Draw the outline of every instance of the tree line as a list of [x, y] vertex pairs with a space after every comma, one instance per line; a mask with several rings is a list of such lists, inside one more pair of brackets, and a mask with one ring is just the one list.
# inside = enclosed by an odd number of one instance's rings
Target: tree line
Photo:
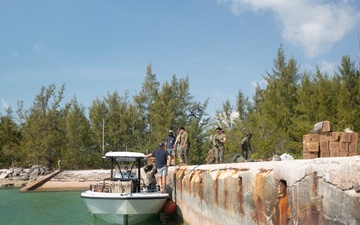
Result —
[[325, 120], [330, 120], [333, 131], [341, 131], [348, 127], [356, 132], [360, 127], [359, 111], [360, 91], [359, 66], [348, 56], [343, 56], [341, 63], [333, 74], [326, 74], [317, 68], [315, 73], [307, 71], [299, 72], [299, 66], [293, 57], [287, 60], [282, 47], [279, 47], [272, 71], [263, 76], [267, 83], [266, 87], [257, 86], [251, 100], [240, 89], [237, 94], [235, 104], [226, 99], [217, 111], [215, 117], [211, 118], [206, 112], [209, 99], [204, 102], [198, 102], [190, 92], [189, 78], [179, 78], [174, 74], [170, 80], [160, 84], [152, 70], [152, 65], [148, 65], [141, 91], [132, 97], [126, 90], [122, 95], [115, 91], [102, 98], [96, 98], [87, 109], [73, 97], [70, 102], [63, 103], [65, 84], [58, 89], [53, 84], [42, 88], [29, 109], [24, 109], [23, 102], [19, 101], [15, 111], [10, 107], [6, 109], [6, 115], [0, 115], [0, 169], [12, 166], [27, 166], [40, 164], [55, 168], [58, 160], [62, 159], [62, 166], [67, 169], [103, 168], [102, 154], [109, 151], [137, 151], [146, 153], [154, 150], [160, 141], [164, 140], [168, 130], [184, 126], [189, 133], [190, 147], [190, 163], [195, 164], [203, 164], [207, 154], [211, 147], [211, 136], [217, 126], [222, 127], [228, 139], [225, 145], [225, 162], [232, 162], [234, 155], [239, 153], [241, 139], [249, 132], [253, 133], [252, 146], [253, 152], [251, 157], [256, 159], [269, 158], [276, 154], [288, 153], [301, 159], [303, 135], [309, 133], [315, 123]]

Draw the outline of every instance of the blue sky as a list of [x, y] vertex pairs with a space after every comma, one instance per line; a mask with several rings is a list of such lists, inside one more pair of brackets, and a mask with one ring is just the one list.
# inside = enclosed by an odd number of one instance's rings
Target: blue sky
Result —
[[156, 1], [138, 0], [5, 0], [0, 2], [0, 96], [1, 100], [0, 113], [5, 115], [5, 108], [9, 106], [16, 110], [18, 100], [24, 100], [24, 108], [30, 108], [41, 87], [53, 84], [59, 89], [63, 83], [66, 87], [64, 102], [68, 102], [75, 96], [80, 104], [88, 108], [97, 97], [101, 98], [116, 90], [121, 95], [127, 90], [132, 96], [140, 91], [146, 72], [146, 68], [150, 63], [159, 82], [170, 81], [173, 74], [180, 78], [189, 76], [191, 92], [197, 101], [204, 102], [208, 97], [210, 101], [207, 111], [212, 116], [228, 98], [233, 103], [239, 89], [248, 97], [253, 97], [255, 84], [265, 85], [262, 76], [271, 71], [279, 46], [283, 45], [287, 58], [294, 57], [300, 66], [300, 70], [314, 71], [316, 64], [322, 70], [332, 74], [344, 55], [350, 55], [353, 60], [357, 60], [360, 52], [359, 38], [360, 22], [360, 6], [358, 0], [267, 0], [160, 0]]

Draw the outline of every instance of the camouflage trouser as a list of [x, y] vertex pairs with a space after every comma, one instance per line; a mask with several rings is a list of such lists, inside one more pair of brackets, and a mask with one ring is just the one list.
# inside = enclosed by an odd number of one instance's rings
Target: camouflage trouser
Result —
[[214, 146], [215, 162], [216, 164], [220, 164], [223, 163], [224, 151], [224, 146], [218, 145], [219, 146]]
[[245, 159], [246, 161], [248, 159], [249, 155], [249, 150], [247, 149], [243, 149], [242, 151], [242, 155]]
[[188, 145], [187, 145], [184, 147], [180, 146], [179, 151], [179, 155], [181, 163], [189, 164], [188, 163]]

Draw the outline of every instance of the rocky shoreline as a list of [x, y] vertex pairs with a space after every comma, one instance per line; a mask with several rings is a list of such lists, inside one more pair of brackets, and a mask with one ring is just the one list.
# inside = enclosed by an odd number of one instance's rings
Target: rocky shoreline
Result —
[[[88, 189], [90, 184], [95, 184], [102, 181], [105, 178], [109, 177], [110, 170], [102, 169], [97, 170], [64, 170], [43, 185], [36, 189], [36, 191], [52, 191], [75, 190], [84, 190]], [[45, 176], [53, 172], [55, 170], [50, 170], [45, 167], [41, 166], [34, 166], [28, 169], [20, 168], [0, 169], [0, 188], [23, 187], [31, 183], [41, 179]]]

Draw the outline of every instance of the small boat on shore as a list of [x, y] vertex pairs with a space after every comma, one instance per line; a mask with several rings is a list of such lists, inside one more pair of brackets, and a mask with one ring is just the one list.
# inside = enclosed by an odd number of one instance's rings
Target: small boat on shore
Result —
[[146, 186], [144, 180], [141, 176], [141, 165], [145, 158], [144, 153], [132, 152], [107, 152], [104, 157], [111, 159], [111, 167], [110, 178], [103, 179], [103, 182], [94, 185], [90, 185], [90, 189], [80, 194], [81, 195], [89, 211], [96, 217], [109, 223], [116, 224], [131, 225], [141, 223], [158, 214], [163, 207], [166, 201], [169, 197], [169, 193], [160, 193], [159, 189]]

